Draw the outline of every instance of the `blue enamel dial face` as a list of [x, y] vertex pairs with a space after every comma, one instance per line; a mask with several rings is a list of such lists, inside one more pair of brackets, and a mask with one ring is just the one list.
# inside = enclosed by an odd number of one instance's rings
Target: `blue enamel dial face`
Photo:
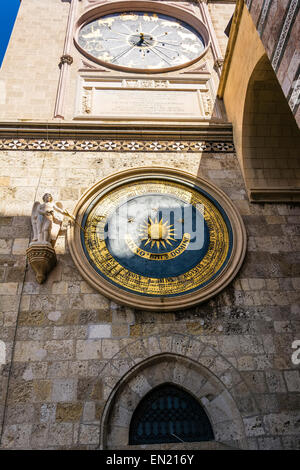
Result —
[[232, 230], [230, 222], [222, 207], [210, 195], [196, 187], [185, 184], [150, 178], [139, 182], [124, 184], [103, 195], [98, 196], [88, 207], [82, 222], [81, 243], [88, 261], [94, 270], [109, 283], [129, 293], [153, 297], [173, 297], [201, 290], [215, 279], [226, 267], [232, 251]]
[[178, 68], [197, 59], [205, 49], [205, 42], [203, 38], [193, 27], [178, 19], [158, 13], [140, 12], [126, 12], [106, 15], [83, 26], [79, 32], [78, 41], [79, 46], [90, 56], [100, 62], [113, 66], [131, 69], [152, 70], [159, 70], [167, 68]]

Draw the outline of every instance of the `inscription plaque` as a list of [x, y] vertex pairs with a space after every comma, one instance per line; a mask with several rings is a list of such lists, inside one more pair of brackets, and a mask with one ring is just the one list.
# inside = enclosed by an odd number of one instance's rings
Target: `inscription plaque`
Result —
[[223, 117], [217, 103], [213, 103], [210, 74], [200, 78], [188, 77], [176, 77], [166, 80], [162, 76], [153, 81], [146, 77], [142, 77], [138, 79], [115, 77], [106, 78], [83, 75], [80, 79], [77, 96], [77, 109], [74, 119], [97, 120], [107, 120], [116, 119], [166, 121], [180, 119], [186, 121], [200, 121], [213, 117]]
[[200, 108], [196, 91], [177, 91], [167, 90], [169, 91], [123, 89], [121, 90], [95, 90], [95, 95], [93, 107], [93, 114], [117, 116], [137, 115], [152, 116], [162, 115], [175, 117], [178, 116], [187, 116], [191, 115], [196, 116], [200, 114]]

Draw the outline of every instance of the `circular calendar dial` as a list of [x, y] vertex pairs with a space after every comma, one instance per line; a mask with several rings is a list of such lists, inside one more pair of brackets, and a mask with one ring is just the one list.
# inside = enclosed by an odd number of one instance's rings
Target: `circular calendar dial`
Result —
[[105, 296], [115, 301], [135, 308], [159, 311], [176, 310], [189, 307], [207, 299], [218, 292], [233, 279], [242, 262], [245, 252], [246, 235], [241, 218], [228, 197], [210, 183], [204, 180], [177, 170], [160, 168], [135, 168], [113, 175], [99, 182], [84, 194], [75, 209], [76, 222], [69, 234], [70, 250], [76, 265], [85, 279]]

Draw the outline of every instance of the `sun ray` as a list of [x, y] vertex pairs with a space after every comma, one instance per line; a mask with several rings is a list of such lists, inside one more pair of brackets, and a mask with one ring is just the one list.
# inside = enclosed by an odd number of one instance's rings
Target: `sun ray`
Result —
[[155, 247], [159, 250], [161, 248], [166, 249], [167, 247], [166, 243], [171, 246], [173, 245], [175, 233], [174, 224], [169, 224], [168, 220], [164, 221], [163, 218], [160, 219], [156, 216], [152, 218], [149, 216], [141, 225], [139, 231], [139, 235], [145, 247], [150, 244], [151, 248]]

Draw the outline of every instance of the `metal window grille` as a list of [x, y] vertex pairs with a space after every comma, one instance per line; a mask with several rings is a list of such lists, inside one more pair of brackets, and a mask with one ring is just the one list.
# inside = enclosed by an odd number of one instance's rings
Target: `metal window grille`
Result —
[[130, 426], [129, 444], [133, 445], [165, 443], [206, 441], [213, 440], [214, 436], [212, 428], [208, 418], [204, 410], [198, 401], [188, 393], [178, 387], [169, 384], [165, 384], [156, 388], [147, 394], [141, 401], [137, 407], [133, 415]]

